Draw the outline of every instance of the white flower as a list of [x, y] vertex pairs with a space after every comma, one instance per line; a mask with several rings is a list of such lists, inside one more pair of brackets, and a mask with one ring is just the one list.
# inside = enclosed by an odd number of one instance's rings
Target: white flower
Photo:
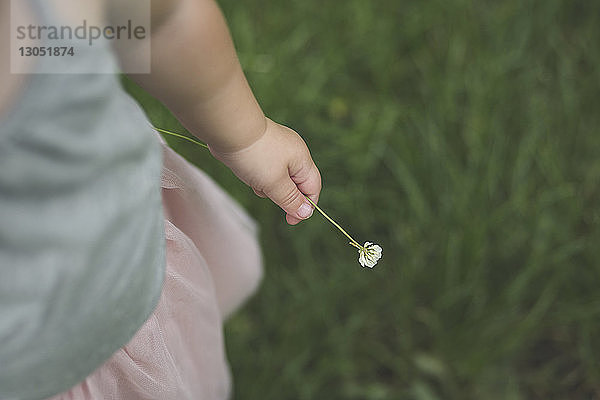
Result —
[[363, 268], [364, 267], [372, 268], [377, 264], [378, 260], [382, 257], [382, 249], [379, 245], [369, 242], [365, 242], [364, 246], [358, 250], [359, 254], [359, 262]]
[[[373, 268], [382, 256], [382, 249], [379, 245], [369, 242], [365, 242], [363, 246], [362, 246], [354, 239], [337, 223], [330, 217], [308, 196], [304, 195], [307, 200], [330, 222], [346, 236], [350, 240], [349, 244], [358, 249], [359, 254], [359, 258], [358, 260], [362, 267]], [[202, 143], [183, 135], [159, 128], [153, 127], [156, 131], [190, 141], [208, 149], [208, 145]]]

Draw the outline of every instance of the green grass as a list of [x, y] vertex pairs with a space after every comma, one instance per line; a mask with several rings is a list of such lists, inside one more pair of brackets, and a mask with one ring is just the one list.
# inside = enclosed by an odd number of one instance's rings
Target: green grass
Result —
[[[311, 0], [222, 1], [243, 66], [261, 104], [269, 117], [295, 128], [304, 136], [322, 173], [324, 185], [320, 205], [360, 241], [371, 240], [383, 245], [384, 257], [374, 270], [362, 270], [345, 238], [318, 214], [296, 227], [286, 226], [281, 210], [257, 197], [205, 151], [176, 139], [168, 139], [177, 150], [212, 175], [260, 221], [267, 274], [259, 294], [226, 325], [226, 340], [235, 383], [235, 399], [516, 399], [600, 399], [600, 88], [600, 3], [592, 1], [418, 1], [348, 0], [340, 3]], [[157, 126], [180, 131], [180, 127], [162, 107], [131, 86]]]

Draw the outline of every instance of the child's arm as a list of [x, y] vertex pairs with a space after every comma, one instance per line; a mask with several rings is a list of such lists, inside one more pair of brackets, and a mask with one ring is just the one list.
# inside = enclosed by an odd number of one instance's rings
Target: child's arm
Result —
[[131, 76], [134, 80], [159, 99], [163, 101], [189, 131], [208, 144], [213, 155], [232, 169], [234, 173], [260, 196], [270, 198], [286, 212], [288, 223], [295, 224], [311, 215], [312, 208], [301, 193], [308, 195], [313, 201], [317, 202], [321, 186], [320, 175], [302, 138], [295, 132], [266, 118], [256, 100], [247, 82], [240, 65], [224, 19], [216, 3], [212, 0], [158, 0], [153, 3], [152, 74]]

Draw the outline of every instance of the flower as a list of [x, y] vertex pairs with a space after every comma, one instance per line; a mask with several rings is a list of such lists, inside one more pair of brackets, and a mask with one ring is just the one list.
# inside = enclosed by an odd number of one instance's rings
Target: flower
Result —
[[346, 236], [350, 240], [349, 244], [358, 249], [359, 255], [359, 262], [363, 268], [364, 267], [373, 268], [382, 256], [382, 248], [378, 245], [370, 242], [366, 242], [362, 246], [354, 239], [337, 223], [330, 217], [316, 204], [307, 196], [305, 195], [306, 199], [328, 220]]
[[379, 245], [369, 242], [365, 242], [364, 246], [358, 249], [359, 255], [359, 262], [363, 268], [364, 267], [372, 268], [377, 264], [378, 260], [382, 257], [382, 249]]
[[[365, 242], [362, 246], [354, 239], [337, 223], [330, 217], [315, 203], [308, 196], [304, 195], [307, 200], [331, 223], [350, 240], [349, 244], [358, 249], [359, 255], [358, 261], [362, 267], [373, 268], [382, 256], [382, 249], [379, 245], [369, 242]], [[208, 148], [207, 144], [202, 143], [183, 135], [159, 128], [153, 127], [155, 130], [161, 133], [170, 135], [187, 140], [197, 145]]]

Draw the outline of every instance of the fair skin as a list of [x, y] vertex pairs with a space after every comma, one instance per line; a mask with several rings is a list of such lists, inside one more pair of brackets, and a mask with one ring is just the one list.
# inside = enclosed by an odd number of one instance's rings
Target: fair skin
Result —
[[[24, 75], [10, 74], [9, 41], [6, 39], [10, 37], [10, 2], [7, 0], [2, 0], [0, 3], [0, 37], [5, 39], [0, 41], [0, 118], [10, 111], [11, 101], [19, 92], [24, 81]], [[14, 12], [18, 22], [22, 18], [22, 14], [31, 11], [26, 8], [26, 3], [22, 7], [17, 8]], [[25, 70], [28, 68], [30, 60], [21, 57], [18, 61], [18, 68]]]
[[[317, 203], [321, 187], [321, 177], [305, 143], [296, 132], [271, 120], [265, 116], [254, 96], [240, 66], [226, 23], [217, 4], [212, 0], [152, 0], [151, 73], [130, 75], [131, 78], [164, 103], [190, 132], [208, 145], [213, 156], [225, 164], [260, 197], [267, 197], [284, 210], [287, 222], [294, 225], [311, 216], [313, 208], [305, 198], [304, 193]], [[0, 70], [0, 112], [1, 116], [9, 98], [16, 94], [23, 77], [9, 73], [7, 61], [3, 61]], [[123, 7], [128, 7], [127, 14], [135, 10], [137, 0], [107, 0], [108, 19], [113, 14], [124, 13]], [[118, 51], [121, 64], [125, 66], [136, 61], [136, 51]], [[7, 0], [0, 0], [0, 25], [7, 27]], [[8, 60], [7, 42], [0, 49], [0, 59]], [[58, 4], [70, 0], [53, 0], [62, 10], [75, 9]], [[102, 4], [102, 0], [86, 0], [95, 5]], [[91, 7], [82, 11], [87, 12], [95, 7]]]
[[[250, 88], [243, 73], [224, 19], [216, 3], [212, 0], [154, 0], [153, 9], [162, 11], [152, 15], [158, 23], [153, 25], [152, 44], [152, 73], [131, 77], [147, 90], [165, 103], [189, 131], [208, 144], [212, 155], [225, 164], [259, 196], [269, 198], [285, 211], [288, 223], [295, 224], [312, 214], [312, 207], [304, 197], [303, 192], [317, 203], [321, 185], [320, 175], [303, 140], [296, 132], [265, 117]], [[122, 57], [122, 62], [127, 62], [127, 57]]]

